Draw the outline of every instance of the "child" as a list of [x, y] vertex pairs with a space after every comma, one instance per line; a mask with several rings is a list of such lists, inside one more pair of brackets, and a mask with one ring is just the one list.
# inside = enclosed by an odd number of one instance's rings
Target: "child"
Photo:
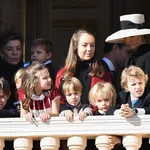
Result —
[[58, 116], [65, 116], [66, 120], [70, 121], [72, 120], [74, 116], [78, 115], [79, 116], [79, 120], [84, 120], [84, 118], [88, 115], [92, 115], [92, 111], [91, 107], [87, 104], [81, 104], [80, 100], [82, 92], [82, 85], [81, 83], [77, 78], [73, 77], [69, 77], [64, 80], [62, 85], [62, 89], [61, 89], [64, 96], [65, 96], [66, 102], [66, 103], [61, 105], [60, 110], [60, 115]]
[[53, 66], [52, 65], [51, 56], [52, 58], [52, 44], [50, 40], [44, 39], [37, 39], [33, 41], [31, 45], [31, 58], [30, 56], [31, 62], [26, 62], [24, 65], [24, 67], [26, 67], [30, 65], [32, 61], [37, 61], [44, 64], [47, 67], [53, 82], [55, 81], [55, 70]]
[[[18, 99], [18, 92], [20, 89], [21, 91], [22, 79], [25, 72], [25, 68], [21, 68], [15, 73], [14, 82], [15, 80], [16, 90], [16, 99]], [[20, 101], [18, 100], [15, 102], [14, 101], [14, 105], [20, 114]]]
[[22, 92], [20, 89], [19, 94], [19, 95], [21, 102], [21, 117], [25, 117], [27, 121], [34, 122], [35, 121], [34, 117], [38, 117], [40, 118], [42, 122], [46, 122], [49, 118], [50, 120], [51, 115], [58, 115], [59, 111], [60, 99], [60, 94], [57, 88], [53, 87], [52, 81], [49, 73], [47, 68], [42, 64], [38, 62], [35, 61], [31, 63], [31, 65], [26, 68], [22, 81]]
[[[148, 80], [148, 76], [145, 74], [141, 68], [134, 66], [129, 66], [129, 67], [124, 69], [121, 76], [121, 84], [122, 88], [126, 91], [122, 91], [119, 93], [120, 99], [120, 109], [115, 111], [115, 113], [117, 112], [122, 116], [126, 118], [127, 117], [131, 117], [136, 114], [140, 115], [149, 114], [150, 114], [150, 94], [145, 88]], [[140, 149], [141, 150], [149, 150], [150, 148], [149, 139], [145, 138], [143, 138], [142, 145]]]
[[7, 103], [7, 101], [9, 98], [11, 93], [10, 90], [9, 84], [2, 76], [0, 79], [0, 118], [11, 117], [19, 117], [19, 113], [14, 109], [12, 108], [9, 110], [5, 110], [4, 108]]
[[[116, 93], [115, 89], [112, 84], [111, 84], [107, 82], [100, 82], [96, 83], [93, 87], [89, 92], [89, 100], [90, 104], [97, 107], [97, 111], [93, 113], [95, 114], [93, 115], [109, 115], [113, 114], [113, 107], [116, 101], [117, 96]], [[109, 144], [114, 145], [115, 145], [114, 150], [120, 148], [120, 149], [124, 149], [121, 144], [121, 139], [119, 137], [115, 136], [109, 136], [108, 140]]]
[[21, 87], [22, 83], [22, 79], [25, 72], [25, 68], [20, 68], [15, 74], [14, 80], [16, 85], [17, 90], [19, 90]]
[[121, 116], [126, 117], [130, 117], [136, 114], [142, 115], [146, 114], [150, 114], [150, 94], [145, 88], [146, 85], [148, 80], [148, 76], [138, 67], [134, 66], [130, 66], [130, 67], [124, 69], [121, 76], [121, 87], [126, 91], [122, 91], [119, 93], [120, 101], [120, 106], [121, 104], [120, 112]]

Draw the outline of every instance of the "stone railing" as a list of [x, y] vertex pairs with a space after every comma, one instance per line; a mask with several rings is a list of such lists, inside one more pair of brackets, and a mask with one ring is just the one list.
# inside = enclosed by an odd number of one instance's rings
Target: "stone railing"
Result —
[[76, 116], [72, 122], [65, 121], [64, 117], [52, 117], [49, 122], [43, 123], [37, 118], [38, 124], [28, 122], [23, 118], [0, 118], [0, 150], [1, 150], [5, 147], [4, 142], [6, 140], [14, 140], [14, 150], [32, 150], [32, 141], [36, 139], [40, 141], [40, 145], [42, 150], [58, 150], [60, 145], [60, 139], [67, 139], [67, 144], [70, 150], [85, 150], [86, 146], [87, 139], [95, 139], [96, 147], [100, 150], [110, 150], [112, 147], [108, 143], [108, 135], [119, 135], [123, 136], [123, 144], [127, 150], [138, 150], [141, 145], [142, 141], [142, 137], [149, 137], [150, 131], [150, 115], [143, 115], [139, 116], [135, 116], [131, 118], [126, 119], [119, 116], [91, 116], [87, 117], [84, 121], [79, 121]]

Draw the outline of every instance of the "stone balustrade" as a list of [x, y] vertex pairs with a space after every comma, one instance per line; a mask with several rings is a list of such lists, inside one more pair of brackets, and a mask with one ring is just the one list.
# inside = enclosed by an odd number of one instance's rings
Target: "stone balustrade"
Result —
[[41, 150], [58, 150], [60, 146], [60, 139], [67, 139], [67, 143], [69, 150], [85, 150], [87, 143], [87, 139], [95, 139], [95, 143], [96, 147], [100, 150], [110, 150], [112, 147], [108, 143], [108, 135], [116, 135], [123, 136], [123, 140], [122, 142], [124, 146], [125, 146], [127, 150], [138, 150], [142, 143], [142, 137], [149, 137], [150, 133], [150, 115], [143, 115], [139, 116], [133, 116], [135, 117], [125, 119], [125, 118], [118, 116], [88, 116], [84, 121], [80, 121], [76, 116], [72, 122], [66, 121], [64, 117], [52, 117], [49, 122], [43, 123], [37, 118], [38, 123], [36, 124], [28, 122], [23, 118], [0, 118], [0, 150], [1, 150], [5, 147], [4, 142], [6, 140], [14, 140], [14, 150], [31, 150], [33, 146], [33, 140], [40, 140]]

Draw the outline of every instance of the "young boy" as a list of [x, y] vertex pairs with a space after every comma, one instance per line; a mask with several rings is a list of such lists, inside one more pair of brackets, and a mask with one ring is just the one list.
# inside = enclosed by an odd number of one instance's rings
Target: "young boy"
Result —
[[120, 115], [124, 117], [130, 117], [136, 114], [142, 115], [146, 114], [150, 114], [150, 94], [145, 88], [148, 80], [148, 76], [143, 72], [141, 68], [135, 66], [131, 66], [129, 67], [124, 69], [121, 76], [121, 86], [124, 90], [119, 93], [120, 105], [121, 106], [120, 111]]
[[37, 61], [41, 63], [45, 64], [49, 71], [51, 77], [54, 83], [55, 79], [55, 70], [52, 64], [51, 58], [52, 56], [52, 42], [50, 40], [44, 39], [37, 39], [33, 41], [31, 45], [31, 57], [30, 55], [31, 62], [26, 62], [24, 65], [24, 67], [26, 67], [30, 65], [32, 61]]
[[14, 109], [6, 110], [4, 108], [7, 103], [7, 101], [9, 98], [11, 93], [10, 90], [9, 84], [2, 76], [0, 79], [0, 118], [13, 117], [19, 117], [19, 113]]
[[68, 78], [63, 81], [62, 88], [62, 93], [65, 97], [66, 101], [66, 103], [61, 105], [60, 108], [60, 115], [58, 116], [65, 116], [66, 120], [70, 121], [72, 120], [74, 116], [78, 115], [79, 116], [79, 120], [84, 120], [85, 117], [89, 115], [92, 115], [92, 108], [87, 104], [81, 104], [80, 99], [82, 92], [82, 85], [78, 79], [74, 77], [69, 77], [71, 78]]
[[[148, 80], [148, 76], [145, 74], [141, 68], [134, 66], [129, 66], [129, 67], [124, 69], [121, 76], [121, 84], [122, 88], [126, 91], [123, 91], [119, 93], [120, 101], [120, 109], [115, 111], [115, 114], [118, 114], [126, 118], [129, 117], [131, 117], [136, 114], [140, 115], [149, 114], [150, 114], [150, 94], [145, 88]], [[145, 138], [143, 138], [142, 143], [140, 150], [149, 150], [150, 148], [149, 139]]]
[[[113, 115], [114, 109], [113, 107], [115, 104], [117, 96], [115, 89], [112, 84], [111, 84], [107, 82], [97, 82], [89, 92], [89, 100], [90, 104], [97, 107], [97, 111], [94, 112], [94, 115]], [[116, 136], [109, 136], [108, 139], [109, 144], [115, 145], [116, 146], [112, 149], [114, 150], [118, 149], [122, 150], [126, 149], [121, 145], [121, 138]]]

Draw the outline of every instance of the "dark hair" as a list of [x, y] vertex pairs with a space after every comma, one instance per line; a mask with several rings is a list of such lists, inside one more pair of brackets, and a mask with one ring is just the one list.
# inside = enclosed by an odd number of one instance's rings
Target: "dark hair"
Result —
[[9, 82], [8, 84], [7, 80], [5, 80], [2, 76], [0, 79], [0, 89], [2, 89], [5, 95], [9, 96], [10, 91]]
[[34, 39], [36, 40], [32, 41], [31, 48], [34, 48], [38, 46], [43, 46], [46, 52], [48, 53], [53, 51], [53, 46], [51, 41], [46, 39], [41, 38], [39, 39]]
[[103, 50], [104, 54], [105, 54], [111, 51], [113, 48], [114, 43], [109, 43], [105, 42], [104, 45], [104, 49]]
[[104, 54], [109, 53], [111, 51], [112, 51], [114, 45], [115, 45], [120, 49], [121, 49], [125, 46], [127, 45], [123, 43], [109, 43], [105, 42], [104, 45], [104, 49], [103, 50]]
[[23, 38], [21, 32], [17, 31], [10, 31], [12, 30], [6, 32], [2, 34], [1, 33], [0, 40], [0, 50], [2, 51], [4, 47], [9, 41], [14, 40], [19, 40], [21, 44], [22, 47], [23, 45]]

